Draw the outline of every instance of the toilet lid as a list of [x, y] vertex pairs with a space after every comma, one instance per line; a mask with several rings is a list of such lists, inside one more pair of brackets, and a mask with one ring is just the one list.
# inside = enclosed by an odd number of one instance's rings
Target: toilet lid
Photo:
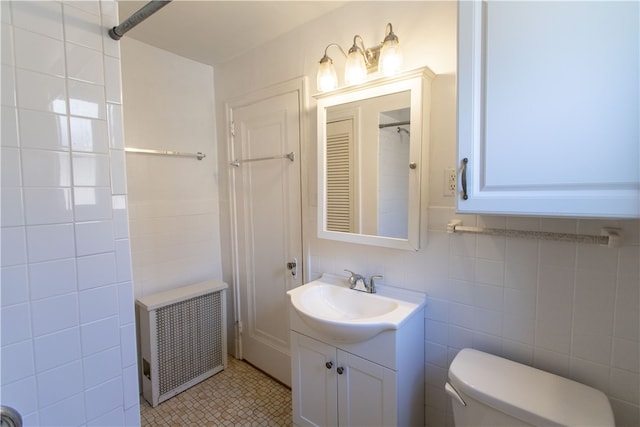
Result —
[[565, 378], [508, 360], [472, 349], [463, 349], [456, 356], [449, 369], [449, 380], [456, 390], [489, 406], [533, 425], [588, 426], [614, 426], [613, 414], [608, 399], [601, 391]]

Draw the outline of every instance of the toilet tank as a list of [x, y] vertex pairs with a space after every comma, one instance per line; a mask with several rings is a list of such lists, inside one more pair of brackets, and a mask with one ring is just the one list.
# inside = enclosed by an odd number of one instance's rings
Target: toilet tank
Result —
[[484, 426], [497, 425], [497, 420], [505, 421], [503, 425], [514, 425], [514, 421], [519, 421], [518, 425], [549, 426], [585, 426], [614, 427], [614, 419], [610, 404], [604, 393], [586, 385], [540, 370], [502, 358], [472, 349], [463, 349], [455, 357], [449, 369], [449, 382], [445, 387], [453, 400], [455, 426], [466, 425]]

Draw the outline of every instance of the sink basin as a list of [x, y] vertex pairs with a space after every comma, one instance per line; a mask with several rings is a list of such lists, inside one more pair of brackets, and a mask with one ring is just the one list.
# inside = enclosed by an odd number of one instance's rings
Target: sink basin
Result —
[[357, 291], [349, 288], [346, 278], [339, 276], [325, 274], [321, 278], [287, 292], [289, 296], [292, 307], [306, 325], [326, 337], [337, 341], [351, 343], [365, 341], [387, 330], [398, 329], [403, 322], [407, 318], [424, 304], [424, 299], [413, 295], [409, 298], [400, 299], [390, 296], [391, 292], [379, 291], [374, 294]]

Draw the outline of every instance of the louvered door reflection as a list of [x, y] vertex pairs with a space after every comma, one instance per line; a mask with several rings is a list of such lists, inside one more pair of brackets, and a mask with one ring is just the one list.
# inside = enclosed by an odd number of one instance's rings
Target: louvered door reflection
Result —
[[327, 230], [339, 232], [355, 232], [354, 217], [354, 200], [353, 133], [353, 120], [343, 120], [327, 124], [326, 161], [326, 187], [327, 191], [326, 202], [326, 226]]

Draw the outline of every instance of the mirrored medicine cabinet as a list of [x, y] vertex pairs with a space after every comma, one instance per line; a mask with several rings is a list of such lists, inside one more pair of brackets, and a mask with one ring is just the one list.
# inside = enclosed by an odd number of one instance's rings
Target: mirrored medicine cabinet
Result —
[[413, 250], [419, 249], [421, 174], [426, 173], [427, 165], [423, 164], [422, 149], [428, 134], [428, 114], [430, 83], [435, 75], [427, 68], [422, 68], [391, 77], [381, 78], [359, 85], [317, 95], [318, 135], [318, 237], [328, 239], [368, 245]]

